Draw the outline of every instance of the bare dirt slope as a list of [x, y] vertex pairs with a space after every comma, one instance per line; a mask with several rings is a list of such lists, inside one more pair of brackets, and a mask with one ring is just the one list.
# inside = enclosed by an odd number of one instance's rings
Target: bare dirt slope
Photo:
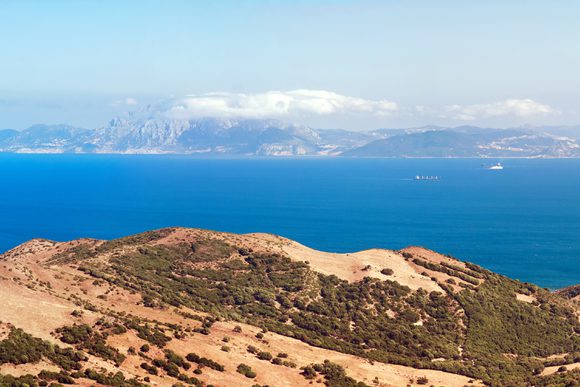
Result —
[[[382, 280], [389, 279], [394, 280], [413, 289], [423, 288], [428, 291], [443, 291], [438, 284], [426, 276], [420, 274], [417, 269], [406, 260], [400, 252], [383, 249], [374, 249], [351, 253], [341, 254], [318, 251], [282, 237], [266, 234], [248, 234], [259, 240], [269, 242], [292, 259], [306, 261], [317, 271], [324, 274], [332, 274], [349, 281], [359, 281], [365, 277], [374, 277]], [[394, 274], [388, 275], [380, 274], [383, 269], [392, 269]]]

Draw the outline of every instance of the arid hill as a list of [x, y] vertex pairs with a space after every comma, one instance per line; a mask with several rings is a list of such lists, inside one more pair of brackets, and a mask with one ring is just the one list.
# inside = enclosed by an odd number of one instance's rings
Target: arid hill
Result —
[[172, 228], [159, 230], [110, 241], [83, 239], [66, 243], [35, 239], [0, 255], [0, 386], [67, 384], [84, 385], [139, 386], [143, 385], [286, 386], [318, 385], [339, 386], [467, 386], [487, 384], [497, 386], [566, 386], [579, 380], [580, 345], [577, 303], [531, 284], [515, 281], [462, 261], [417, 246], [398, 251], [374, 249], [350, 254], [336, 254], [317, 251], [284, 238], [267, 234], [238, 235], [195, 229]]

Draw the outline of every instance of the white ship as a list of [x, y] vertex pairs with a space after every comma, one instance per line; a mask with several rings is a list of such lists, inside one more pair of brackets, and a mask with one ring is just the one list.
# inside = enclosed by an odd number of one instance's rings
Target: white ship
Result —
[[498, 164], [493, 165], [488, 168], [490, 170], [503, 170], [504, 168], [502, 164], [500, 163], [496, 163]]
[[440, 180], [440, 177], [438, 176], [422, 176], [418, 175], [416, 176], [415, 176], [414, 180], [427, 180], [436, 181]]

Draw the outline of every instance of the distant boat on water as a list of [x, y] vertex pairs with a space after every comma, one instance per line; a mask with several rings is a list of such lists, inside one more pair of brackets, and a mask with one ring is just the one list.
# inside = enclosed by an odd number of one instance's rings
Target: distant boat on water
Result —
[[493, 165], [487, 168], [490, 170], [503, 170], [504, 168], [502, 164], [500, 163], [496, 163], [498, 164]]
[[440, 180], [440, 177], [438, 176], [424, 176], [416, 175], [414, 179], [415, 180], [423, 180], [436, 181]]

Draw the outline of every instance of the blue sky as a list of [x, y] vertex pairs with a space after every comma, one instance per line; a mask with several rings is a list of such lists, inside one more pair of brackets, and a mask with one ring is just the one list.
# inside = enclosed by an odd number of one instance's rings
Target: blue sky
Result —
[[[283, 112], [272, 110], [272, 116], [317, 126], [359, 129], [420, 125], [431, 123], [450, 125], [470, 124], [500, 126], [531, 124], [580, 124], [580, 22], [580, 1], [464, 1], [216, 1], [2, 0], [0, 4], [0, 127], [23, 128], [35, 123], [63, 122], [89, 127], [104, 125], [111, 117], [159, 101], [185, 101], [191, 115], [220, 114], [219, 106], [244, 106], [243, 114], [252, 115], [260, 103], [290, 101]], [[316, 110], [321, 103], [333, 105], [334, 109]], [[227, 116], [238, 114], [230, 109]]]

